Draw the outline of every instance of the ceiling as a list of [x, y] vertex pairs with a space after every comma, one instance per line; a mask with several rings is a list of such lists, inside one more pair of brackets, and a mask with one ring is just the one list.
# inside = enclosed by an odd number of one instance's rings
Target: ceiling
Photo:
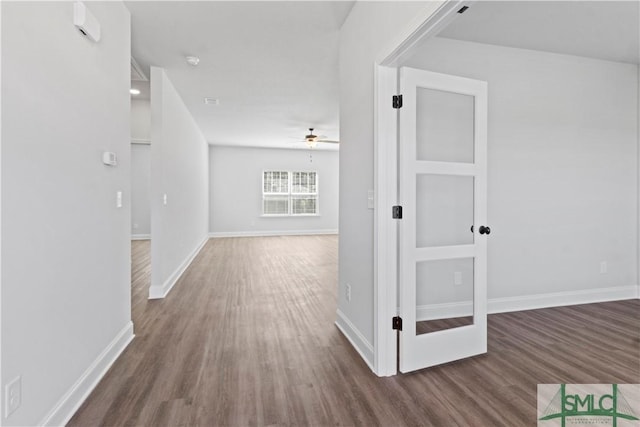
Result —
[[442, 31], [438, 36], [461, 40], [580, 56], [636, 64], [640, 64], [640, 2], [636, 1], [480, 1], [473, 4], [451, 24]]
[[[178, 1], [128, 1], [127, 5], [132, 15], [132, 55], [148, 77], [150, 66], [163, 67], [210, 144], [223, 145], [292, 148], [307, 148], [302, 140], [312, 126], [317, 134], [336, 141], [339, 137], [338, 108], [338, 52], [339, 30], [353, 5], [354, 1]], [[199, 56], [201, 62], [196, 67], [186, 64], [187, 55]], [[219, 100], [219, 105], [204, 105], [205, 96]], [[319, 149], [337, 149], [337, 144], [318, 144]], [[145, 96], [145, 83], [133, 81], [132, 86], [140, 85]]]
[[[338, 53], [339, 31], [355, 1], [127, 1], [126, 5], [132, 13], [132, 55], [148, 77], [150, 65], [164, 68], [210, 144], [289, 148], [307, 148], [302, 139], [311, 126], [316, 134], [332, 139], [339, 139], [338, 107]], [[638, 64], [640, 60], [640, 1], [477, 1], [440, 33], [441, 37]], [[141, 98], [148, 97], [148, 82], [135, 82], [131, 85], [141, 87]], [[200, 57], [199, 65], [194, 67], [185, 63], [187, 54]], [[205, 96], [219, 100], [219, 105], [204, 105]], [[337, 144], [319, 144], [318, 149], [337, 149]]]

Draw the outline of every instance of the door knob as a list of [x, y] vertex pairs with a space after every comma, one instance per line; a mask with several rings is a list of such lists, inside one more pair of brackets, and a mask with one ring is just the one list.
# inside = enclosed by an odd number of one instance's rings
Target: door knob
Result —
[[480, 226], [479, 229], [479, 233], [481, 234], [485, 234], [489, 235], [491, 231], [490, 227], [486, 226]]

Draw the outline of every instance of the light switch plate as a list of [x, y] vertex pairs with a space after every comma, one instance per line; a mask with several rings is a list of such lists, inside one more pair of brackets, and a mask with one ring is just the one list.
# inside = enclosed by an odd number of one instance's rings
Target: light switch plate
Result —
[[367, 197], [367, 208], [370, 209], [374, 209], [374, 190], [368, 190]]

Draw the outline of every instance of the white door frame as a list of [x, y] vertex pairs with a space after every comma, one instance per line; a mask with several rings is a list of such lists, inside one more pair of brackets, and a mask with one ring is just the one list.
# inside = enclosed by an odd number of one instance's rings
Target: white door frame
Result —
[[457, 13], [463, 7], [469, 5], [474, 1], [451, 0], [429, 2], [419, 15], [401, 32], [399, 37], [386, 49], [380, 54], [374, 66], [375, 83], [374, 140], [374, 190], [375, 194], [374, 229], [374, 372], [379, 376], [389, 376], [397, 374], [397, 332], [392, 329], [392, 317], [397, 316], [398, 304], [398, 223], [391, 216], [392, 206], [398, 204], [398, 194], [397, 111], [391, 107], [392, 96], [397, 94], [398, 86], [398, 66], [412, 53], [419, 42], [433, 36], [457, 17]]

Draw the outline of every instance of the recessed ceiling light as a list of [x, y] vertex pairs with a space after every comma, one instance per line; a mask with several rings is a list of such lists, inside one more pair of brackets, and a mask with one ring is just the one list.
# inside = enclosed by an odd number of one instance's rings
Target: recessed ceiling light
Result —
[[133, 88], [130, 89], [130, 94], [135, 95], [139, 95], [141, 93], [140, 90]]
[[210, 97], [205, 97], [204, 99], [204, 103], [207, 105], [219, 105], [220, 103], [219, 99], [214, 98]]
[[199, 64], [200, 60], [200, 58], [196, 56], [186, 56], [186, 61], [189, 65], [193, 66], [197, 66]]

